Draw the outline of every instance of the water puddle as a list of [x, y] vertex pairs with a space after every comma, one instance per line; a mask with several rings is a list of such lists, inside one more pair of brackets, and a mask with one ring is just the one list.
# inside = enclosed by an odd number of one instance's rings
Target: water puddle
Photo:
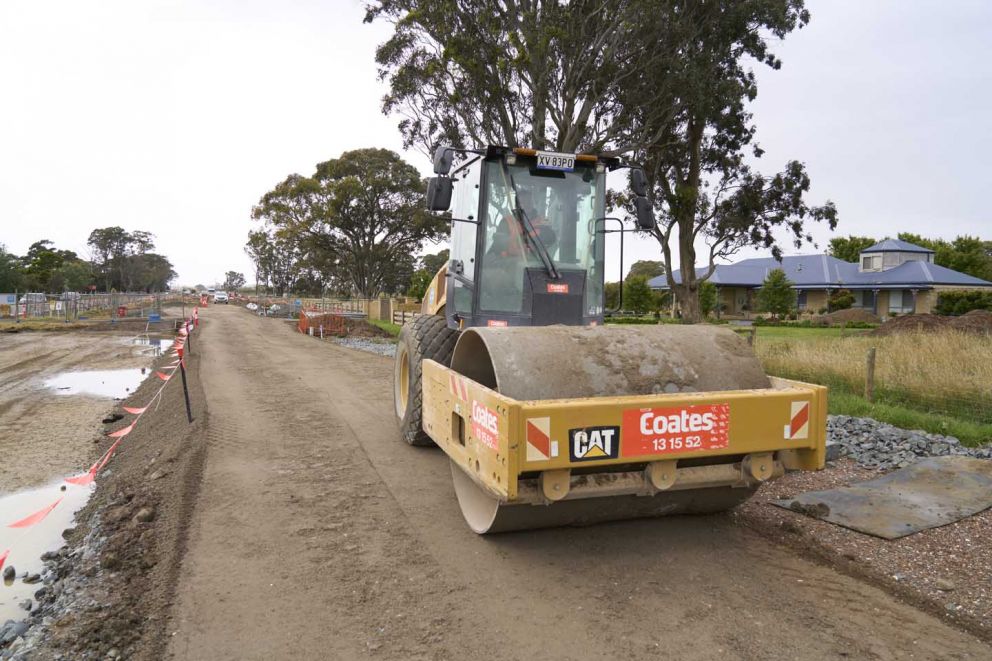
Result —
[[[0, 496], [0, 553], [10, 550], [3, 568], [14, 567], [16, 576], [12, 579], [0, 579], [0, 624], [8, 619], [21, 620], [29, 613], [19, 605], [28, 600], [35, 602], [34, 593], [45, 586], [42, 582], [26, 583], [24, 579], [41, 573], [45, 566], [40, 555], [59, 549], [64, 543], [61, 532], [72, 525], [75, 513], [86, 503], [96, 485], [76, 485], [65, 483], [56, 483], [43, 487]], [[21, 528], [12, 528], [8, 526], [50, 506], [57, 501], [59, 502], [42, 521], [32, 526]]]
[[73, 371], [61, 373], [43, 382], [45, 386], [61, 395], [74, 395], [81, 394], [118, 399], [124, 399], [134, 392], [150, 372], [148, 368], [130, 368], [128, 369]]
[[129, 339], [129, 344], [134, 346], [149, 347], [140, 352], [147, 355], [157, 356], [161, 355], [171, 342], [169, 338], [144, 335], [140, 335]]

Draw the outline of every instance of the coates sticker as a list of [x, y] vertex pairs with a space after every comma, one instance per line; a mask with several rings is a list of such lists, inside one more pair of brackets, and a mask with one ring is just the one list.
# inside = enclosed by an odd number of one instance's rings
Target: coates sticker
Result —
[[498, 418], [495, 412], [490, 409], [480, 402], [473, 400], [472, 405], [471, 426], [473, 436], [488, 447], [494, 450], [498, 450], [499, 445], [498, 440], [499, 435], [498, 426]]
[[556, 294], [569, 294], [569, 285], [566, 283], [547, 283], [547, 293]]
[[624, 456], [633, 456], [722, 449], [729, 447], [729, 404], [705, 404], [679, 407], [632, 409], [624, 410], [623, 417]]
[[809, 409], [810, 405], [808, 401], [791, 402], [790, 419], [790, 423], [784, 426], [784, 438], [788, 440], [797, 439], [807, 439], [809, 432]]
[[571, 461], [588, 461], [617, 458], [619, 454], [620, 438], [620, 428], [615, 426], [597, 426], [569, 430], [569, 452]]
[[487, 320], [487, 326], [492, 327], [504, 327], [508, 326], [508, 322], [505, 320]]

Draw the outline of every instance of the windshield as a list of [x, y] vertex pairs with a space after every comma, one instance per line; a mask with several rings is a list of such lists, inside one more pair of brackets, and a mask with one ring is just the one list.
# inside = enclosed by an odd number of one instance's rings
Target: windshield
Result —
[[[484, 246], [482, 260], [482, 279], [480, 290], [480, 306], [482, 310], [514, 313], [522, 310], [525, 268], [547, 269], [541, 257], [541, 245], [558, 271], [585, 271], [585, 315], [592, 316], [602, 313], [603, 242], [596, 232], [595, 219], [604, 216], [604, 174], [597, 174], [594, 167], [579, 166], [572, 172], [537, 170], [532, 161], [506, 166], [498, 162], [486, 162], [486, 206], [483, 210]], [[524, 223], [513, 213], [515, 189], [517, 203], [525, 215]]]

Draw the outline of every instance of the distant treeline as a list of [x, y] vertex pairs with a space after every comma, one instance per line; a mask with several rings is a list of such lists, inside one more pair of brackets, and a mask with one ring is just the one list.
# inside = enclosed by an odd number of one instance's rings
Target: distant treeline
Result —
[[166, 291], [176, 275], [169, 260], [164, 256], [154, 252], [153, 234], [145, 231], [128, 232], [119, 226], [92, 230], [87, 241], [91, 259], [83, 259], [72, 250], [59, 250], [52, 241], [45, 239], [33, 243], [25, 255], [19, 256], [9, 251], [0, 243], [0, 292], [30, 291], [52, 293], [68, 291], [140, 291], [149, 292]]

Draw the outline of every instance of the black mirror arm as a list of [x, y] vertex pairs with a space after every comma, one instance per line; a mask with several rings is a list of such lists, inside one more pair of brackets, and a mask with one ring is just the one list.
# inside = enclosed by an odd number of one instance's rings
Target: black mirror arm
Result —
[[[612, 315], [622, 310], [622, 303], [624, 279], [624, 234], [632, 230], [628, 230], [624, 228], [622, 219], [615, 217], [602, 217], [595, 220], [596, 225], [603, 220], [604, 228], [596, 231], [603, 234], [612, 233], [620, 233], [620, 249], [619, 253], [620, 261], [620, 275], [617, 308], [610, 310], [606, 309], [605, 292], [605, 277], [604, 280], [604, 313], [607, 312]], [[619, 228], [610, 230], [605, 228], [606, 221], [615, 221], [619, 224]]]

